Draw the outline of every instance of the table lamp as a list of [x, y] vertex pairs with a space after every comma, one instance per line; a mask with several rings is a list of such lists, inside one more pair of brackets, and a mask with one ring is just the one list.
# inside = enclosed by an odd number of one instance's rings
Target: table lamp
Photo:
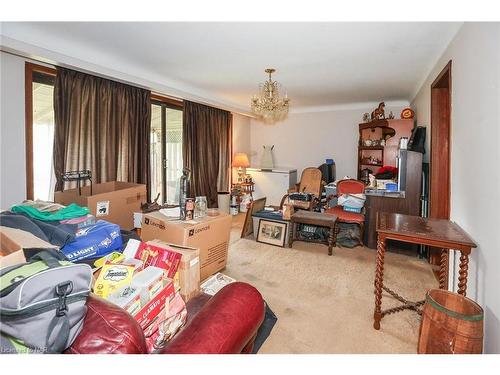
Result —
[[237, 167], [238, 169], [238, 183], [244, 182], [243, 181], [243, 169], [241, 168], [246, 168], [250, 166], [249, 160], [247, 154], [245, 153], [236, 153], [233, 158], [232, 165], [232, 167]]

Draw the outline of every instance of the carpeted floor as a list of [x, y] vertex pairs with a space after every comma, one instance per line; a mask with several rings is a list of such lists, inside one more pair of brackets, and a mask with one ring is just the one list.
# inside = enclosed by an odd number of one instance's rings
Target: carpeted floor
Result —
[[[270, 336], [258, 353], [416, 353], [420, 320], [412, 310], [383, 317], [381, 331], [376, 331], [372, 328], [374, 303], [373, 286], [375, 264], [375, 251], [367, 248], [334, 248], [334, 256], [328, 256], [326, 245], [301, 242], [295, 242], [292, 249], [257, 243], [251, 235], [246, 239], [239, 239], [243, 218], [241, 214], [234, 218], [227, 266], [224, 273], [240, 281], [248, 282], [257, 288], [279, 319]], [[428, 262], [400, 254], [386, 253], [384, 282], [408, 299], [415, 301], [423, 298], [427, 289], [438, 287]], [[384, 293], [382, 309], [399, 304], [391, 297]]]

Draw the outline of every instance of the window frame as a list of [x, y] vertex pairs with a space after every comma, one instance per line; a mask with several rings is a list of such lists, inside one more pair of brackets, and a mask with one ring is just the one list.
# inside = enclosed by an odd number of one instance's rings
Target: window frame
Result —
[[[184, 110], [183, 101], [160, 95], [152, 93], [150, 97], [151, 105], [159, 105], [161, 108], [161, 128], [162, 136], [161, 134], [162, 142], [161, 152], [162, 154], [162, 166], [161, 170], [162, 170], [161, 176], [162, 180], [162, 194], [163, 200], [162, 204], [167, 200], [166, 167], [167, 169], [166, 156], [166, 127], [166, 108], [183, 111]], [[155, 197], [151, 197], [152, 201]]]
[[37, 73], [55, 78], [57, 70], [54, 68], [29, 62], [25, 62], [25, 136], [26, 158], [26, 198], [30, 200], [34, 200], [34, 181], [33, 158], [33, 81], [34, 73]]

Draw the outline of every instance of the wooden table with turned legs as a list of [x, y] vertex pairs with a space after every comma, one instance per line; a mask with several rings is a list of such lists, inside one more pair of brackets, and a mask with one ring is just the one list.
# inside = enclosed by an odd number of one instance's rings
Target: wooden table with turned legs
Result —
[[[381, 319], [386, 315], [409, 309], [421, 314], [421, 307], [425, 301], [411, 302], [383, 285], [384, 261], [386, 246], [386, 240], [393, 240], [442, 248], [439, 279], [439, 288], [446, 290], [448, 286], [447, 267], [449, 250], [461, 251], [459, 270], [458, 293], [466, 297], [469, 256], [473, 248], [478, 247], [469, 236], [455, 223], [449, 220], [425, 218], [400, 214], [379, 212], [377, 216], [377, 232], [378, 236], [376, 268], [374, 285], [375, 291], [374, 329], [379, 330]], [[402, 305], [382, 311], [382, 290], [388, 293], [402, 303]]]

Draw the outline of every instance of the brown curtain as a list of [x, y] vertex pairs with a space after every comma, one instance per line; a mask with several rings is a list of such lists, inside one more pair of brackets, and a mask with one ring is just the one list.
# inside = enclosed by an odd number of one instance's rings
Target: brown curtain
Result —
[[54, 167], [57, 180], [56, 191], [64, 188], [60, 175], [66, 171], [71, 171], [88, 169], [92, 171], [93, 182], [121, 181], [147, 184], [149, 198], [150, 172], [150, 122], [151, 114], [150, 91], [64, 68], [57, 68], [54, 93], [55, 124], [54, 147]]
[[184, 100], [183, 117], [183, 153], [184, 165], [191, 170], [191, 196], [207, 196], [208, 207], [217, 207], [217, 191], [227, 191], [229, 186], [231, 143], [231, 128], [232, 118], [231, 113], [223, 110]]

